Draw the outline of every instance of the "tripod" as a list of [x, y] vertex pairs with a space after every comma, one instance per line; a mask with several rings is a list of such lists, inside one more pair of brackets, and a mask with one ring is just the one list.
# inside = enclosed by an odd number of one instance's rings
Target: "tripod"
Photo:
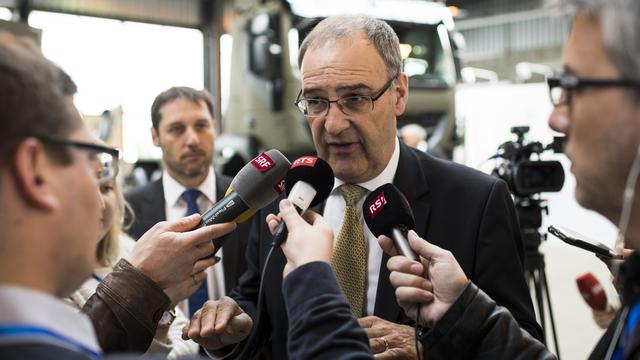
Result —
[[539, 318], [543, 334], [543, 343], [547, 346], [547, 327], [545, 309], [545, 303], [549, 313], [550, 327], [558, 360], [560, 360], [560, 353], [556, 327], [550, 297], [550, 291], [547, 280], [545, 269], [545, 262], [544, 255], [538, 250], [544, 236], [538, 231], [542, 224], [542, 212], [545, 211], [548, 213], [548, 209], [541, 200], [528, 198], [522, 199], [516, 198], [516, 208], [519, 216], [521, 233], [525, 247], [525, 275], [529, 288], [533, 290], [533, 300], [538, 311]]

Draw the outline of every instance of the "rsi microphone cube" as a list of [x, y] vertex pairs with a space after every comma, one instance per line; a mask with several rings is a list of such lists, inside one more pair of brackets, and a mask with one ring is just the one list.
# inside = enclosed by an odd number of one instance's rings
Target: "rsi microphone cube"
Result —
[[287, 172], [285, 178], [285, 187], [287, 195], [291, 195], [294, 186], [299, 182], [306, 183], [317, 192], [308, 207], [317, 205], [326, 199], [329, 195], [333, 188], [334, 182], [334, 175], [332, 170], [327, 162], [320, 158], [312, 156], [304, 156], [297, 159], [292, 163], [290, 168]]
[[408, 202], [402, 193], [392, 184], [388, 183], [379, 187], [368, 195], [363, 204], [363, 216], [368, 227], [375, 236], [386, 235], [392, 239], [396, 248], [401, 255], [414, 260], [419, 261], [419, 257], [410, 246], [407, 239], [408, 230], [413, 229], [415, 225], [414, 217]]
[[607, 306], [607, 300], [606, 293], [603, 287], [597, 279], [592, 273], [588, 272], [576, 278], [576, 283], [583, 298], [592, 309], [600, 311], [604, 311]]
[[379, 187], [368, 195], [363, 204], [363, 216], [368, 227], [375, 236], [385, 235], [391, 237], [393, 228], [398, 227], [408, 230], [413, 229], [415, 222], [413, 214], [408, 202], [404, 196], [393, 184], [388, 183]]

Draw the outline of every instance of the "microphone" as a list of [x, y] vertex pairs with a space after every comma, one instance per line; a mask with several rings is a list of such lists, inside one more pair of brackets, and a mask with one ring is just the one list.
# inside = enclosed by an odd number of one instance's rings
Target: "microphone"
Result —
[[[320, 203], [328, 197], [333, 188], [334, 182], [334, 175], [332, 169], [325, 161], [320, 158], [312, 156], [304, 156], [295, 160], [286, 174], [285, 179], [285, 190], [289, 199], [300, 215], [307, 209]], [[273, 246], [278, 246], [285, 240], [288, 233], [285, 223], [282, 220], [274, 232]]]
[[[284, 177], [290, 165], [289, 161], [279, 150], [271, 149], [254, 158], [241, 169], [232, 181], [224, 197], [201, 215], [201, 221], [198, 227], [234, 221], [243, 222], [250, 218], [253, 214], [273, 201], [285, 190], [284, 183]], [[212, 240], [215, 246], [215, 254], [223, 244], [225, 237]]]
[[592, 309], [600, 311], [606, 310], [607, 304], [607, 299], [605, 291], [603, 287], [597, 279], [592, 273], [588, 272], [576, 278], [577, 286], [583, 298]]
[[386, 235], [391, 238], [401, 255], [414, 260], [419, 261], [419, 257], [411, 248], [407, 239], [408, 231], [415, 226], [414, 216], [408, 202], [402, 193], [390, 182], [379, 187], [370, 193], [366, 198], [363, 204], [363, 215], [366, 223], [374, 236]]

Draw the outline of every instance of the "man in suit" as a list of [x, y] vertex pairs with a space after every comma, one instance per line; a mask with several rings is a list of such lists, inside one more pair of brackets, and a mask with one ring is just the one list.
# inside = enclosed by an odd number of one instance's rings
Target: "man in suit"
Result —
[[[504, 182], [466, 167], [437, 159], [401, 144], [396, 137], [396, 117], [403, 113], [408, 96], [408, 78], [401, 71], [402, 63], [397, 36], [386, 23], [366, 16], [327, 17], [302, 42], [299, 58], [302, 87], [296, 103], [308, 119], [318, 154], [330, 164], [336, 177], [335, 187], [323, 207], [314, 210], [322, 213], [332, 227], [335, 236], [332, 266], [353, 312], [368, 335], [373, 353], [385, 356], [417, 358], [412, 327], [403, 325], [409, 321], [397, 304], [385, 264], [388, 259], [369, 230], [363, 225], [361, 209], [365, 194], [386, 183], [394, 183], [407, 198], [415, 216], [417, 233], [454, 253], [469, 278], [512, 312], [522, 327], [536, 337], [541, 337], [541, 330], [537, 324], [523, 271], [523, 247], [513, 203]], [[285, 306], [282, 297], [282, 270], [287, 260], [279, 249], [274, 253], [269, 269], [262, 275], [262, 269], [272, 238], [264, 219], [266, 214], [279, 212], [276, 203], [256, 215], [247, 250], [248, 268], [230, 299], [220, 301], [227, 318], [233, 320], [240, 308], [255, 320], [261, 316], [256, 343], [250, 345], [279, 360], [287, 358], [287, 326]], [[227, 325], [217, 325], [223, 322], [219, 305], [212, 303], [195, 316], [186, 334], [207, 348], [223, 352], [233, 343], [231, 334], [246, 330], [236, 327], [232, 321]], [[261, 276], [264, 276], [264, 309], [257, 315], [257, 295]], [[216, 311], [215, 330], [205, 329]]]
[[[162, 149], [164, 169], [162, 178], [127, 193], [125, 197], [133, 209], [133, 223], [126, 231], [136, 240], [155, 224], [161, 221], [176, 219], [195, 212], [202, 213], [223, 197], [232, 179], [215, 173], [212, 166], [215, 130], [212, 100], [208, 92], [185, 87], [173, 87], [159, 94], [154, 101], [151, 108], [152, 125], [151, 132], [154, 144]], [[225, 295], [236, 285], [238, 277], [243, 273], [246, 267], [244, 253], [247, 235], [246, 227], [240, 226], [235, 232], [227, 237], [224, 248], [217, 253], [222, 259], [222, 263], [207, 269], [207, 277], [202, 283], [200, 287], [182, 306], [186, 314], [193, 314], [208, 299], [217, 299]]]

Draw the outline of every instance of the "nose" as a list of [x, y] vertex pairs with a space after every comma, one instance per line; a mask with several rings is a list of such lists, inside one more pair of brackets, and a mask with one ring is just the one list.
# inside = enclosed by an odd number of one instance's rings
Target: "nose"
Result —
[[347, 119], [345, 114], [341, 111], [336, 103], [330, 104], [330, 106], [327, 114], [325, 117], [324, 127], [327, 133], [331, 135], [337, 135], [347, 129], [350, 125], [350, 121]]
[[567, 134], [569, 130], [570, 124], [568, 105], [556, 105], [553, 109], [549, 116], [548, 123], [551, 128], [556, 131], [565, 134]]
[[197, 132], [193, 129], [194, 128], [188, 127], [185, 133], [186, 140], [186, 144], [189, 146], [194, 146], [199, 144], [199, 138]]

